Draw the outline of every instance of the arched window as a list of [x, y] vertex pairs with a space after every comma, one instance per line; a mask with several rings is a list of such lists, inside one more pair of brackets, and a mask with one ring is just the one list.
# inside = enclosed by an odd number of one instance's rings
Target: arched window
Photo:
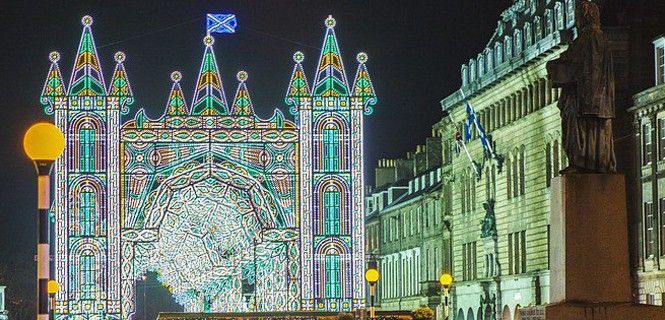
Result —
[[339, 139], [339, 129], [333, 125], [330, 125], [323, 130], [324, 160], [324, 170], [329, 171], [337, 171], [339, 168], [339, 158], [340, 154]]
[[81, 274], [81, 281], [80, 285], [81, 299], [95, 299], [97, 291], [97, 285], [96, 278], [97, 276], [96, 259], [93, 253], [89, 251], [85, 251], [80, 258], [79, 266]]
[[521, 31], [519, 30], [515, 30], [514, 34], [515, 48], [515, 55], [517, 56], [522, 50], [522, 40]]
[[89, 126], [81, 128], [79, 134], [79, 152], [80, 160], [79, 167], [81, 171], [94, 171], [95, 165], [95, 130]]
[[534, 19], [534, 42], [537, 42], [542, 39], [542, 27], [541, 18], [538, 16], [537, 15]]
[[556, 27], [557, 30], [562, 30], [566, 27], [563, 25], [565, 24], [564, 17], [564, 13], [563, 6], [561, 2], [557, 2], [554, 7], [554, 8]]
[[462, 83], [463, 85], [467, 85], [469, 81], [469, 78], [468, 69], [467, 65], [463, 65], [461, 68]]
[[528, 22], [526, 22], [524, 26], [524, 47], [527, 48], [532, 45], [532, 39], [531, 24]]
[[331, 255], [325, 255], [325, 278], [326, 282], [325, 287], [325, 292], [326, 298], [341, 298], [340, 260], [340, 256], [336, 254]]
[[475, 81], [477, 72], [476, 68], [476, 64], [475, 61], [471, 60], [469, 64], [469, 81], [471, 82]]
[[545, 31], [546, 35], [553, 33], [553, 20], [552, 13], [550, 9], [546, 9], [545, 12], [544, 16], [545, 18], [544, 22], [545, 24]]
[[494, 59], [493, 58], [492, 49], [488, 48], [486, 52], [486, 56], [485, 58], [487, 66], [486, 71], [487, 72], [491, 72], [494, 67], [493, 62]]
[[505, 57], [506, 61], [510, 59], [512, 56], [512, 45], [511, 38], [510, 36], [506, 36], [504, 40]]
[[324, 233], [327, 235], [336, 235], [340, 233], [340, 210], [341, 205], [340, 192], [336, 188], [331, 187], [324, 192]]
[[569, 28], [574, 26], [575, 12], [575, 4], [573, 0], [566, 0], [565, 4], [566, 8], [566, 24]]
[[503, 62], [502, 47], [501, 43], [496, 43], [495, 46], [495, 54], [496, 66], [501, 65]]
[[89, 187], [84, 187], [79, 194], [79, 218], [80, 234], [83, 236], [95, 236], [96, 234], [97, 215], [96, 194], [93, 188]]

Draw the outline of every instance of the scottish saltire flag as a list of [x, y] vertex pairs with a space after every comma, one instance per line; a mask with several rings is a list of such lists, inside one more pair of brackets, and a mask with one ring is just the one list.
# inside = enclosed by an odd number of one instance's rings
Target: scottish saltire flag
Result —
[[468, 100], [466, 102], [466, 110], [468, 115], [468, 119], [464, 125], [465, 131], [465, 138], [468, 142], [471, 138], [473, 127], [475, 126], [482, 145], [485, 150], [489, 154], [493, 153], [491, 152], [488, 140], [483, 128], [478, 119], [473, 109]]
[[235, 33], [235, 29], [237, 25], [237, 20], [235, 14], [207, 14], [207, 24], [206, 28], [208, 33]]

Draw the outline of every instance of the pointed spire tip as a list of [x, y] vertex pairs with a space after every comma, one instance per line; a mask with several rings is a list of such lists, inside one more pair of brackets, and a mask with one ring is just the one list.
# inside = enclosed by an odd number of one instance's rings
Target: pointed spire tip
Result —
[[120, 51], [119, 51], [115, 53], [114, 58], [117, 63], [123, 63], [125, 60], [126, 56], [124, 52]]
[[170, 77], [173, 82], [178, 82], [182, 79], [182, 75], [181, 72], [177, 71], [173, 71], [170, 76]]
[[81, 20], [83, 25], [86, 26], [91, 26], [93, 22], [93, 18], [89, 15], [84, 15]]
[[246, 71], [242, 70], [237, 73], [237, 80], [241, 82], [245, 82], [248, 78], [248, 73]]
[[368, 60], [368, 56], [365, 52], [361, 52], [357, 54], [357, 61], [362, 64], [362, 63], [366, 63]]
[[302, 63], [304, 60], [304, 54], [300, 51], [296, 51], [293, 56], [293, 58], [294, 62], [298, 63]]
[[203, 40], [203, 43], [207, 46], [212, 46], [214, 43], [214, 38], [210, 35], [206, 35]]
[[57, 63], [59, 61], [60, 57], [60, 53], [57, 51], [52, 51], [49, 55], [49, 60], [53, 63]]
[[336, 20], [331, 16], [333, 15], [329, 15], [325, 20], [325, 25], [329, 28], [334, 28], [336, 24]]

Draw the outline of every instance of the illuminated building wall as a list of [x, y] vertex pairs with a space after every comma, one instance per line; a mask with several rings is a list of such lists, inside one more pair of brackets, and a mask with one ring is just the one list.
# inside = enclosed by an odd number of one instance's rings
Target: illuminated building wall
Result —
[[193, 98], [188, 105], [180, 83], [182, 76], [178, 71], [171, 75], [172, 84], [163, 116], [150, 120], [142, 109], [131, 119], [123, 120], [134, 100], [124, 64], [125, 54], [115, 53], [116, 69], [106, 85], [91, 30], [92, 18], [86, 16], [71, 78], [67, 87], [59, 67], [59, 53], [50, 53], [51, 64], [41, 97], [47, 114], [55, 115], [55, 124], [66, 134], [67, 148], [55, 167], [55, 277], [63, 288], [56, 296], [57, 319], [129, 319], [134, 312], [134, 283], [147, 272], [154, 272], [186, 311], [350, 310], [364, 306], [363, 147], [363, 116], [371, 114], [376, 99], [366, 66], [367, 55], [358, 53], [358, 67], [352, 83], [347, 78], [334, 31], [335, 19], [327, 18], [324, 42], [311, 91], [301, 64], [304, 57], [299, 51], [294, 56], [295, 64], [285, 100], [296, 120], [289, 120], [277, 109], [269, 120], [256, 117], [247, 83], [249, 74], [241, 70], [237, 76], [239, 82], [232, 101], [227, 101], [214, 51], [214, 38], [204, 37], [204, 53]]

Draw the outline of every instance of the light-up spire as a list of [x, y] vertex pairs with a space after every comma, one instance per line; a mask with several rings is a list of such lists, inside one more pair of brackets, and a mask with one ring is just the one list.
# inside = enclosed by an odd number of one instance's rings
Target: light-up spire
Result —
[[336, 23], [334, 17], [330, 16], [324, 21], [327, 28], [315, 78], [313, 88], [313, 96], [329, 97], [344, 96], [349, 94], [348, 84], [339, 48], [335, 34], [334, 29]]
[[120, 104], [125, 104], [123, 103], [132, 104], [133, 102], [133, 95], [129, 81], [123, 63], [125, 59], [125, 54], [119, 51], [113, 56], [116, 62], [116, 66], [109, 87], [108, 92], [108, 96], [112, 96], [120, 98]]
[[177, 71], [171, 72], [171, 79], [173, 82], [172, 88], [170, 92], [166, 107], [166, 112], [165, 112], [167, 116], [184, 116], [188, 114], [188, 111], [186, 103], [181, 87], [179, 83], [182, 77], [181, 73]]
[[69, 95], [78, 96], [102, 96], [106, 94], [106, 90], [95, 44], [91, 29], [91, 25], [93, 22], [92, 17], [86, 15], [82, 18], [83, 28], [82, 34], [75, 61], [69, 87]]
[[298, 98], [303, 97], [310, 96], [310, 91], [307, 80], [305, 74], [303, 70], [302, 64], [304, 57], [303, 52], [298, 51], [293, 54], [293, 59], [295, 63], [292, 74], [288, 89], [286, 94], [285, 101], [288, 105], [293, 105]]
[[231, 114], [235, 116], [253, 116], [254, 114], [253, 105], [247, 88], [245, 83], [248, 78], [248, 74], [244, 71], [239, 71], [237, 77], [239, 83], [234, 100], [232, 108]]
[[205, 49], [194, 95], [192, 105], [192, 115], [224, 115], [228, 114], [227, 102], [225, 96], [213, 48], [214, 39], [209, 35], [204, 38]]
[[357, 55], [357, 60], [359, 64], [353, 84], [352, 95], [356, 97], [362, 97], [366, 108], [365, 113], [370, 114], [372, 111], [371, 105], [372, 106], [376, 104], [376, 97], [373, 85], [370, 77], [365, 63], [369, 60], [366, 53], [362, 52]]
[[64, 96], [66, 91], [58, 63], [60, 56], [59, 52], [54, 51], [49, 54], [49, 58], [51, 63], [44, 86], [41, 96], [44, 103], [49, 102], [46, 100], [59, 96]]

